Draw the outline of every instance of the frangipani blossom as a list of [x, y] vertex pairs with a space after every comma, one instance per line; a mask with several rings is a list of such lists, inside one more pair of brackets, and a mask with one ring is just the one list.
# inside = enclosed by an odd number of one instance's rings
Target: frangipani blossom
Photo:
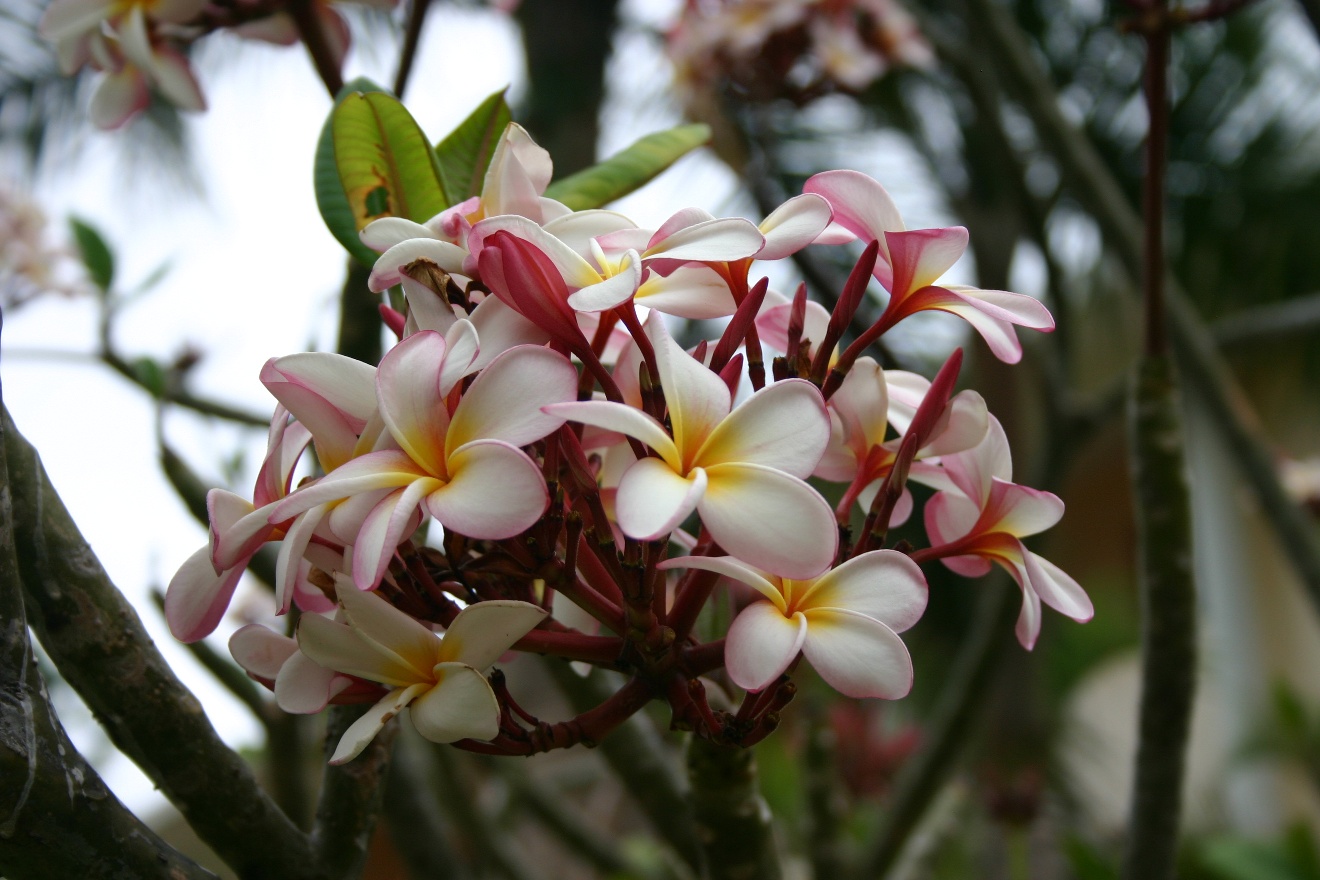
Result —
[[665, 539], [694, 509], [714, 540], [731, 553], [760, 561], [769, 570], [795, 577], [811, 577], [826, 569], [834, 557], [838, 538], [828, 503], [802, 480], [814, 469], [828, 441], [829, 423], [819, 391], [807, 381], [795, 379], [772, 384], [734, 409], [726, 382], [678, 347], [657, 316], [646, 323], [646, 332], [655, 350], [673, 435], [649, 415], [624, 404], [604, 401], [575, 402], [546, 407], [546, 411], [574, 421], [625, 434], [644, 443], [659, 455], [634, 462], [622, 476], [616, 498], [618, 522], [624, 533], [640, 541]]
[[713, 571], [754, 587], [763, 596], [744, 609], [730, 626], [725, 649], [725, 666], [734, 684], [756, 693], [777, 681], [801, 652], [827, 683], [849, 697], [897, 699], [909, 693], [913, 676], [911, 658], [897, 634], [911, 627], [921, 617], [927, 602], [927, 584], [918, 566], [905, 555], [891, 550], [877, 550], [860, 555], [815, 578], [785, 579], [732, 557], [689, 556], [669, 560], [658, 565], [662, 569], [681, 567]]
[[[1054, 320], [1042, 303], [1029, 296], [1004, 291], [984, 290], [962, 285], [938, 284], [940, 277], [961, 257], [967, 246], [967, 229], [959, 227], [907, 231], [891, 198], [878, 182], [856, 171], [828, 171], [812, 176], [804, 186], [804, 191], [822, 195], [834, 211], [834, 223], [846, 233], [864, 241], [879, 241], [880, 249], [873, 275], [892, 295], [878, 324], [888, 328], [920, 310], [938, 310], [953, 313], [967, 320], [985, 340], [996, 357], [1007, 363], [1017, 363], [1023, 352], [1012, 326], [1017, 325], [1048, 332], [1054, 328]], [[838, 235], [827, 240], [839, 241]]]
[[314, 614], [302, 618], [298, 632], [298, 649], [321, 667], [388, 686], [391, 691], [346, 730], [329, 762], [340, 765], [356, 757], [397, 713], [409, 706], [412, 723], [422, 735], [433, 742], [448, 743], [467, 738], [490, 741], [499, 733], [500, 706], [483, 673], [506, 651], [548, 615], [543, 608], [520, 601], [486, 601], [464, 608], [441, 637], [373, 592], [362, 592], [340, 577], [337, 587], [346, 622], [340, 623]]
[[[564, 419], [541, 412], [544, 405], [576, 398], [577, 373], [566, 359], [548, 349], [530, 346], [515, 347], [492, 361], [454, 406], [451, 395], [477, 352], [431, 331], [422, 331], [404, 339], [383, 358], [377, 372], [376, 391], [381, 418], [399, 449], [384, 449], [354, 458], [294, 494], [274, 509], [271, 521], [281, 521], [352, 497], [387, 489], [366, 514], [353, 545], [352, 578], [361, 590], [372, 589], [379, 581], [420, 505], [444, 526], [474, 539], [502, 539], [518, 534], [538, 520], [550, 502], [541, 470], [519, 447], [535, 442], [558, 427]], [[284, 549], [294, 546], [290, 557], [300, 557], [292, 528]], [[314, 523], [295, 536], [305, 544]]]
[[1077, 622], [1088, 622], [1095, 612], [1089, 598], [1077, 582], [1049, 561], [1026, 549], [1021, 539], [1049, 529], [1063, 516], [1064, 503], [1054, 494], [1012, 483], [1007, 442], [999, 422], [992, 417], [987, 439], [970, 451], [942, 458], [943, 466], [957, 488], [939, 492], [927, 502], [924, 513], [927, 532], [934, 546], [915, 555], [922, 558], [940, 558], [949, 569], [968, 577], [980, 577], [989, 571], [992, 561], [1007, 570], [1023, 591], [1023, 604], [1015, 629], [1019, 642], [1030, 651], [1036, 642], [1041, 626], [1041, 601]]
[[[890, 472], [896, 462], [902, 438], [911, 424], [916, 411], [931, 387], [930, 381], [912, 372], [883, 370], [871, 357], [859, 358], [828, 403], [832, 427], [830, 445], [814, 473], [823, 479], [852, 484], [836, 511], [843, 517], [855, 498], [867, 510], [882, 481]], [[973, 448], [985, 437], [990, 421], [984, 400], [976, 391], [964, 390], [950, 399], [929, 437], [917, 451], [909, 473], [911, 479], [941, 489], [951, 485], [941, 468], [930, 461], [941, 456]], [[906, 488], [893, 512], [890, 525], [902, 524], [911, 512], [912, 498]], [[887, 437], [891, 426], [898, 436]]]
[[267, 454], [259, 473], [251, 502], [235, 494], [215, 488], [207, 494], [209, 542], [190, 557], [175, 574], [167, 588], [164, 601], [165, 616], [172, 634], [181, 641], [192, 642], [202, 639], [214, 630], [226, 610], [241, 577], [251, 559], [265, 542], [278, 538], [282, 533], [278, 526], [269, 522], [269, 513], [288, 493], [296, 464], [311, 438], [305, 426], [289, 420], [287, 410], [281, 405], [275, 411], [268, 436]]

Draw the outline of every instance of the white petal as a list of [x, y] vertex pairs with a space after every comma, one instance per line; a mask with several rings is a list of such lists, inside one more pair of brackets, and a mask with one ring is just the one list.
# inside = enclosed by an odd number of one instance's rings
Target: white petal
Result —
[[696, 468], [686, 477], [675, 472], [670, 465], [658, 459], [648, 458], [636, 462], [625, 472], [619, 484], [616, 500], [616, 510], [620, 528], [629, 536], [639, 540], [655, 540], [663, 538], [686, 519], [698, 505], [707, 488], [707, 474], [702, 468]]
[[235, 631], [229, 640], [228, 645], [232, 658], [249, 674], [273, 682], [288, 659], [298, 652], [297, 641], [260, 624], [248, 624]]
[[807, 634], [803, 647], [806, 658], [828, 684], [847, 697], [897, 699], [907, 695], [911, 688], [913, 672], [910, 656], [901, 639], [885, 625], [864, 615], [842, 610], [819, 610], [807, 611]]
[[290, 656], [280, 669], [275, 681], [274, 692], [277, 704], [283, 711], [295, 714], [314, 714], [323, 710], [332, 698], [353, 683], [352, 679], [317, 664], [300, 651]]
[[426, 496], [426, 507], [444, 527], [472, 538], [498, 540], [518, 535], [537, 521], [549, 506], [550, 498], [540, 468], [517, 448], [498, 440], [478, 440], [463, 446], [449, 457], [450, 482]]
[[677, 449], [665, 429], [650, 416], [628, 405], [606, 401], [582, 401], [547, 406], [547, 411], [568, 420], [633, 437], [657, 452], [673, 470], [681, 467]]
[[500, 355], [485, 368], [464, 395], [453, 415], [445, 442], [447, 454], [473, 441], [490, 439], [499, 440], [521, 447], [540, 439], [558, 428], [565, 418], [542, 410], [551, 404], [572, 401], [576, 399], [578, 375], [571, 363], [563, 356], [549, 349], [535, 346], [519, 346]]
[[[319, 666], [395, 687], [402, 687], [422, 681], [428, 681], [433, 660], [423, 668], [412, 665], [397, 652], [361, 635], [355, 628], [316, 614], [307, 614], [300, 619], [297, 634], [300, 650]], [[432, 634], [430, 638], [438, 644], [438, 638]]]
[[787, 200], [762, 221], [758, 228], [765, 235], [766, 244], [756, 256], [757, 260], [778, 260], [795, 253], [810, 244], [826, 229], [833, 215], [828, 202], [820, 196], [812, 193], [805, 193]]
[[905, 631], [919, 620], [927, 604], [928, 588], [920, 568], [906, 555], [889, 549], [864, 553], [849, 560], [819, 578], [812, 587], [795, 605], [801, 610], [818, 609], [841, 609], [858, 613], [879, 621], [895, 632]]
[[448, 743], [467, 738], [490, 741], [498, 734], [500, 710], [498, 702], [489, 684], [475, 668], [457, 663], [443, 663], [436, 667], [438, 683], [411, 704], [410, 715], [412, 722], [422, 736], [435, 743]]
[[661, 570], [667, 570], [675, 568], [689, 568], [710, 571], [718, 573], [752, 587], [768, 599], [783, 613], [786, 609], [783, 593], [777, 577], [730, 556], [711, 557], [703, 556], [686, 556], [663, 561], [656, 567]]
[[708, 486], [698, 505], [698, 514], [713, 538], [729, 553], [740, 558], [755, 560], [758, 566], [782, 577], [802, 579], [818, 576], [832, 563], [838, 547], [837, 527], [829, 505], [818, 493], [802, 480], [772, 468], [751, 464], [730, 464], [707, 468]]
[[1077, 582], [1051, 562], [1028, 550], [1025, 560], [1025, 568], [1030, 581], [1031, 588], [1043, 602], [1071, 619], [1083, 623], [1091, 620], [1094, 615], [1094, 607], [1089, 597]]
[[469, 605], [460, 612], [445, 632], [437, 662], [455, 662], [465, 664], [482, 673], [493, 664], [519, 640], [548, 616], [546, 610], [527, 602], [508, 600], [489, 600]]
[[773, 683], [787, 668], [800, 651], [807, 636], [807, 619], [800, 614], [788, 619], [771, 603], [758, 601], [744, 609], [730, 626], [725, 645], [725, 664], [731, 680], [740, 687], [753, 692], [761, 690]]
[[372, 707], [346, 730], [329, 762], [334, 765], [346, 763], [359, 755], [381, 729], [415, 698], [430, 687], [426, 684], [417, 684], [404, 688], [393, 690]]
[[796, 477], [806, 477], [814, 470], [828, 445], [830, 425], [823, 398], [815, 386], [803, 379], [791, 379], [775, 383], [757, 392], [720, 422], [711, 433], [697, 454], [693, 465], [708, 467], [728, 463], [751, 463], [777, 469]]

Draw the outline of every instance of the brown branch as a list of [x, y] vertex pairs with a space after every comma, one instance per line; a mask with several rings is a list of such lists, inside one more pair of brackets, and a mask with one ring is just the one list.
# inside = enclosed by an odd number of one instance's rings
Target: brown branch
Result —
[[140, 766], [217, 854], [244, 876], [322, 879], [306, 838], [259, 788], [248, 765], [218, 737], [195, 697], [178, 681], [147, 635], [135, 611], [109, 579], [52, 486], [33, 448], [21, 437], [6, 410], [4, 423], [20, 568], [34, 631], [66, 680], [78, 691], [117, 747]]
[[[391, 724], [381, 730], [363, 752], [351, 761], [338, 766], [327, 765], [324, 773], [313, 838], [317, 853], [329, 877], [350, 880], [359, 876], [365, 861], [372, 834], [381, 809], [392, 747], [399, 725]], [[349, 726], [370, 707], [364, 705], [332, 707], [328, 717], [325, 754], [328, 759]]]

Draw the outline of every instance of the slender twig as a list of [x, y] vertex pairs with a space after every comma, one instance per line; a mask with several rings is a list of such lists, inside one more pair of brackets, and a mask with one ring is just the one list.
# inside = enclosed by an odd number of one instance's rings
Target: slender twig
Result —
[[173, 387], [177, 383], [167, 382], [165, 388], [157, 388], [147, 382], [133, 365], [120, 354], [111, 350], [103, 350], [99, 356], [101, 361], [117, 373], [160, 400], [181, 406], [201, 414], [245, 425], [264, 428], [269, 426], [270, 419], [235, 407], [199, 396], [179, 387]]
[[[1203, 407], [1228, 444], [1256, 498], [1301, 579], [1314, 606], [1320, 612], [1320, 546], [1309, 518], [1281, 486], [1274, 458], [1249, 401], [1218, 354], [1209, 335], [1176, 279], [1168, 279], [1166, 293], [1169, 327], [1187, 394]], [[968, 0], [978, 20], [978, 33], [993, 50], [990, 55], [1003, 64], [1003, 71], [1044, 141], [1049, 145], [1074, 195], [1091, 213], [1133, 278], [1140, 278], [1143, 248], [1140, 220], [1092, 143], [1062, 115], [1056, 94], [1023, 36], [1003, 10], [990, 0]]]
[[[423, 29], [427, 13], [431, 4], [431, 0], [412, 0], [407, 22], [404, 39], [393, 85], [394, 96], [402, 99], [415, 63], [417, 49]], [[452, 199], [455, 194], [450, 194]]]
[[1210, 328], [1217, 343], [1223, 347], [1262, 343], [1268, 344], [1290, 338], [1320, 333], [1320, 293], [1312, 293], [1278, 302], [1248, 307], [1214, 323]]

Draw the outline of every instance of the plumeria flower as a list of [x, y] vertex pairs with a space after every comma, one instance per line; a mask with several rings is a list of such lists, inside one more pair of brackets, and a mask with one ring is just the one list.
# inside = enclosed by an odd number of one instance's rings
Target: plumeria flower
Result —
[[[415, 513], [421, 506], [446, 528], [476, 539], [503, 539], [520, 533], [537, 521], [550, 503], [541, 469], [519, 448], [542, 438], [562, 424], [563, 418], [542, 412], [544, 405], [575, 399], [578, 375], [569, 361], [548, 349], [522, 345], [494, 359], [454, 404], [459, 383], [477, 354], [465, 336], [447, 339], [432, 331], [422, 331], [404, 339], [383, 358], [377, 372], [376, 392], [381, 418], [398, 449], [385, 449], [358, 456], [290, 496], [272, 511], [272, 522], [315, 511], [322, 516], [333, 503], [365, 494], [370, 504], [353, 544], [352, 577], [360, 589], [369, 590], [380, 581], [396, 547], [407, 535]], [[284, 548], [292, 559], [301, 558], [292, 528]], [[312, 525], [296, 533], [304, 541], [309, 539]]]
[[[830, 444], [814, 474], [826, 480], [851, 483], [835, 513], [845, 517], [854, 499], [868, 510], [882, 480], [890, 473], [897, 459], [900, 444], [931, 384], [925, 377], [903, 371], [884, 371], [871, 357], [859, 358], [828, 403], [832, 428]], [[982, 396], [967, 389], [953, 396], [928, 440], [916, 452], [909, 474], [910, 478], [939, 489], [952, 485], [934, 460], [944, 455], [971, 449], [984, 438], [989, 427], [989, 416]], [[902, 524], [911, 512], [913, 500], [906, 488], [893, 512], [890, 525]], [[891, 426], [898, 436], [888, 437]]]
[[173, 635], [182, 641], [191, 642], [202, 639], [215, 629], [228, 606], [238, 582], [251, 559], [265, 542], [282, 536], [279, 526], [269, 523], [269, 514], [277, 503], [287, 496], [296, 464], [311, 438], [309, 431], [297, 421], [290, 422], [288, 411], [280, 405], [275, 412], [268, 437], [268, 451], [258, 475], [252, 502], [225, 490], [215, 489], [208, 493], [209, 542], [187, 560], [171, 580], [165, 593], [164, 608], [167, 622]]
[[839, 228], [864, 241], [878, 241], [881, 246], [873, 275], [892, 294], [878, 325], [887, 328], [921, 310], [938, 310], [953, 313], [967, 321], [979, 332], [997, 358], [1008, 363], [1017, 363], [1023, 352], [1012, 326], [1017, 325], [1048, 332], [1054, 328], [1054, 320], [1042, 303], [1029, 296], [1002, 291], [984, 290], [962, 285], [938, 284], [940, 278], [961, 257], [967, 246], [967, 229], [959, 227], [907, 231], [891, 198], [878, 182], [856, 171], [828, 171], [812, 176], [804, 186], [804, 191], [818, 193], [829, 201], [834, 213], [834, 223], [827, 240], [837, 242]]
[[673, 434], [646, 413], [621, 403], [597, 400], [547, 406], [546, 411], [581, 423], [621, 433], [647, 444], [658, 455], [635, 461], [621, 477], [616, 497], [617, 520], [624, 533], [638, 540], [663, 540], [695, 510], [713, 539], [732, 554], [760, 561], [767, 569], [791, 577], [814, 577], [830, 565], [837, 549], [837, 532], [827, 502], [802, 480], [817, 464], [829, 437], [829, 423], [819, 391], [807, 381], [794, 379], [769, 385], [734, 410], [730, 391], [725, 382], [673, 342], [658, 315], [647, 320], [646, 333], [654, 347]]
[[374, 593], [360, 591], [341, 576], [336, 581], [345, 619], [342, 623], [312, 614], [299, 621], [298, 649], [321, 667], [385, 685], [391, 690], [344, 733], [329, 763], [341, 764], [356, 758], [391, 718], [408, 706], [413, 725], [425, 738], [441, 744], [466, 739], [491, 740], [499, 733], [500, 707], [484, 673], [499, 657], [547, 616], [545, 609], [521, 601], [486, 601], [463, 608], [442, 638]]
[[374, 701], [381, 697], [381, 687], [320, 666], [298, 650], [297, 641], [260, 624], [248, 624], [236, 630], [229, 640], [229, 649], [235, 661], [250, 677], [274, 691], [277, 703], [284, 711], [295, 714], [313, 714], [321, 711], [332, 702], [339, 703]]
[[658, 565], [662, 569], [685, 567], [716, 572], [753, 587], [762, 597], [741, 611], [730, 626], [725, 647], [725, 667], [735, 684], [753, 693], [771, 685], [786, 671], [801, 652], [829, 685], [848, 697], [898, 699], [908, 694], [914, 677], [910, 656], [897, 634], [913, 626], [925, 610], [928, 589], [918, 566], [905, 555], [888, 549], [866, 552], [819, 576], [805, 579], [782, 578], [733, 557], [689, 556], [668, 560]]
[[1041, 630], [1041, 601], [1077, 622], [1088, 622], [1094, 614], [1092, 602], [1077, 582], [1049, 561], [1026, 549], [1021, 539], [1052, 527], [1063, 516], [1064, 502], [1051, 493], [1012, 483], [1011, 459], [1003, 429], [992, 415], [986, 439], [971, 450], [942, 458], [944, 469], [957, 488], [936, 493], [927, 503], [924, 512], [927, 532], [934, 546], [913, 556], [920, 559], [940, 558], [949, 569], [968, 577], [980, 577], [989, 571], [991, 563], [998, 564], [1010, 574], [1022, 590], [1023, 604], [1015, 629], [1019, 642], [1030, 651]]

